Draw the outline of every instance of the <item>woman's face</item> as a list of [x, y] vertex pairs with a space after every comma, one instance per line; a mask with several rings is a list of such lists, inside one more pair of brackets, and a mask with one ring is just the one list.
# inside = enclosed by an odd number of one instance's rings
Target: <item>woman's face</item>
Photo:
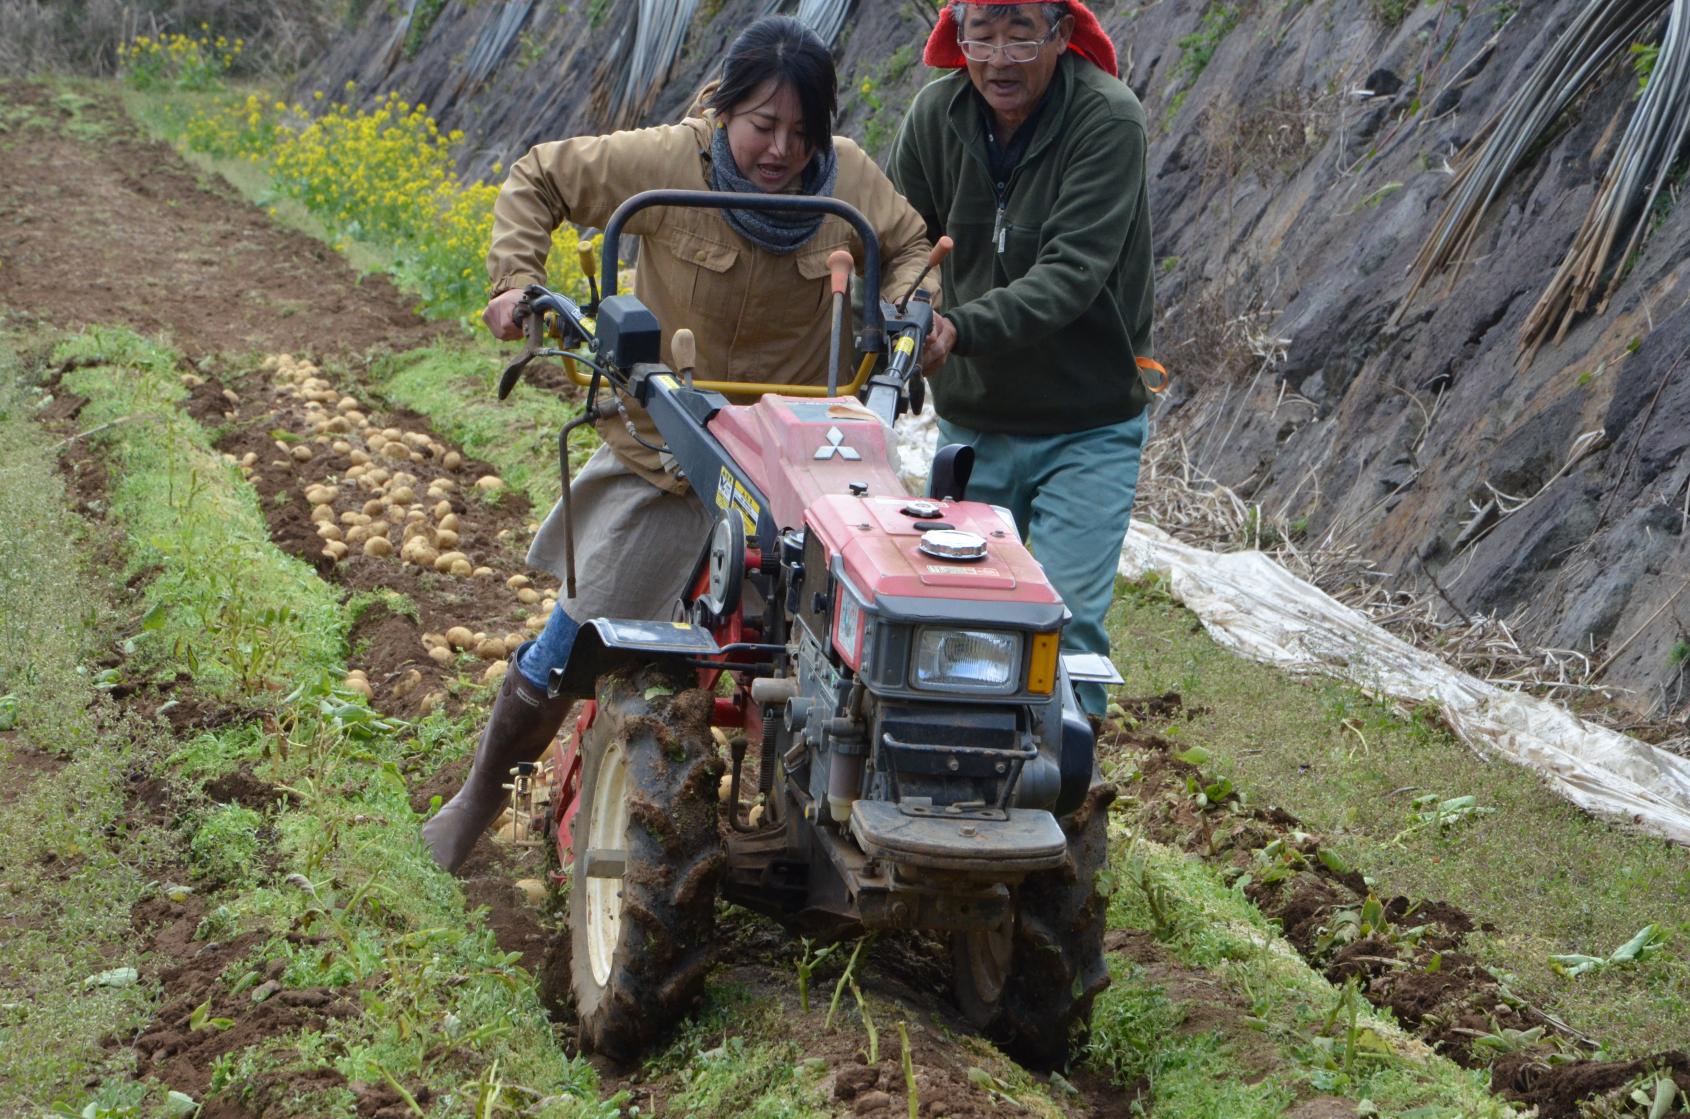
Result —
[[780, 193], [797, 180], [813, 154], [811, 143], [805, 134], [799, 97], [791, 86], [770, 79], [725, 115], [729, 148], [740, 174], [766, 193]]

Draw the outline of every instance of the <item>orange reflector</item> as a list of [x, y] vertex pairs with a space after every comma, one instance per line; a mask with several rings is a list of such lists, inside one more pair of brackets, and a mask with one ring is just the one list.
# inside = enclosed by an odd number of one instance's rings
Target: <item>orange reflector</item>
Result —
[[1059, 647], [1059, 632], [1053, 632], [1033, 634], [1027, 684], [1028, 689], [1031, 693], [1048, 695], [1052, 693], [1056, 679]]

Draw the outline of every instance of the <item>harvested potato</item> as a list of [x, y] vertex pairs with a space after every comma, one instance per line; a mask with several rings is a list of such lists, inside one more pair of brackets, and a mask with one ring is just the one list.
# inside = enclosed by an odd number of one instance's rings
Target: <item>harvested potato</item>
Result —
[[449, 513], [439, 518], [438, 523], [439, 528], [451, 531], [461, 531], [459, 519], [456, 513]]
[[462, 552], [454, 551], [448, 551], [439, 554], [434, 563], [435, 570], [446, 572], [455, 563], [461, 561], [468, 561]]
[[327, 541], [321, 553], [337, 562], [345, 557], [349, 550], [346, 544], [341, 541]]
[[390, 471], [382, 467], [377, 466], [373, 466], [365, 476], [375, 485], [379, 486], [390, 481], [393, 476]]
[[458, 451], [448, 451], [443, 458], [442, 463], [445, 469], [452, 470], [458, 470], [463, 464], [463, 457]]
[[389, 427], [382, 429], [381, 434], [386, 440], [393, 441], [401, 440], [404, 434], [402, 430], [396, 427]]
[[494, 637], [489, 637], [480, 641], [475, 648], [475, 653], [479, 658], [490, 661], [502, 659], [506, 654], [505, 644], [502, 638]]
[[485, 493], [490, 493], [504, 488], [505, 484], [503, 480], [497, 476], [489, 474], [478, 478], [476, 482], [477, 489]]
[[409, 485], [399, 485], [391, 488], [386, 496], [391, 504], [402, 506], [409, 505], [415, 500], [414, 492]]
[[499, 660], [490, 664], [482, 676], [482, 682], [490, 684], [503, 679], [508, 669], [507, 661]]
[[440, 665], [445, 666], [451, 664], [455, 657], [454, 651], [446, 646], [438, 646], [428, 650], [428, 655], [431, 660]]
[[393, 684], [391, 691], [393, 698], [402, 699], [414, 692], [422, 682], [422, 676], [419, 670], [413, 668], [408, 671]]
[[352, 525], [368, 526], [374, 523], [372, 518], [367, 514], [356, 511], [346, 511], [340, 514], [340, 520], [343, 524]]
[[240, 462], [241, 466], [250, 468], [256, 464], [258, 457], [256, 452], [249, 451], [241, 457]]
[[506, 634], [503, 640], [508, 655], [514, 655], [519, 647], [528, 640], [527, 634], [512, 631]]
[[332, 441], [331, 448], [336, 454], [347, 455], [351, 450], [351, 445], [343, 439]]
[[361, 675], [348, 674], [343, 681], [343, 687], [348, 690], [359, 693], [367, 699], [373, 699], [373, 689], [367, 679]]
[[341, 396], [336, 404], [336, 410], [344, 414], [359, 409], [359, 403], [356, 398], [349, 396]]
[[407, 432], [402, 434], [401, 439], [414, 449], [426, 449], [431, 439], [425, 432]]
[[311, 460], [313, 456], [313, 452], [310, 446], [305, 444], [295, 444], [289, 453], [294, 460], [301, 463], [307, 462]]
[[425, 632], [420, 635], [420, 640], [425, 649], [430, 649], [435, 647], [444, 646], [448, 644], [447, 640], [444, 634], [435, 632]]
[[321, 484], [315, 484], [305, 488], [305, 496], [308, 502], [314, 505], [331, 504], [339, 497], [339, 487]]
[[365, 466], [370, 463], [371, 459], [368, 453], [361, 449], [354, 449], [347, 453], [354, 467]]
[[519, 573], [511, 575], [506, 581], [506, 586], [514, 591], [529, 587], [532, 581], [528, 575]]
[[362, 510], [365, 514], [375, 517], [381, 516], [387, 508], [387, 504], [379, 498], [372, 498], [364, 503]]
[[424, 696], [419, 705], [419, 712], [425, 716], [440, 708], [446, 698], [444, 693], [440, 691], [432, 691]]
[[[443, 549], [455, 549], [459, 541], [458, 533], [447, 530], [437, 530], [434, 534], [434, 542], [437, 547]], [[422, 529], [420, 523], [417, 528]]]
[[426, 520], [426, 514], [418, 507], [413, 506], [405, 509], [405, 520], [409, 523], [419, 523]]
[[418, 537], [426, 538], [433, 542], [432, 533], [425, 524], [418, 522], [407, 522], [403, 529], [402, 540], [407, 541]]
[[335, 512], [331, 504], [316, 504], [311, 508], [310, 519], [317, 523], [332, 522], [335, 518]]
[[363, 543], [363, 550], [366, 555], [381, 557], [391, 555], [393, 551], [393, 546], [386, 536], [372, 535]]
[[192, 373], [183, 373], [180, 379], [184, 387], [192, 388], [197, 387], [205, 383], [204, 378]]
[[362, 544], [369, 536], [367, 527], [362, 525], [351, 525], [345, 531], [343, 538], [349, 546], [357, 546]]
[[468, 647], [475, 639], [474, 634], [467, 627], [455, 626], [446, 630], [445, 637], [449, 645], [456, 650]]
[[450, 502], [446, 500], [439, 500], [433, 508], [434, 517], [438, 520], [453, 514], [453, 509]]
[[334, 416], [325, 421], [321, 429], [337, 434], [343, 434], [350, 433], [353, 429], [353, 424], [345, 416]]
[[525, 628], [530, 632], [537, 634], [544, 630], [547, 623], [547, 618], [543, 615], [536, 614], [528, 617], [524, 623]]
[[319, 523], [317, 530], [317, 535], [326, 540], [340, 540], [344, 538], [340, 526], [331, 521], [324, 521]]
[[471, 575], [473, 571], [473, 567], [467, 559], [460, 559], [452, 563], [447, 573], [455, 577], [466, 577]]
[[524, 587], [517, 589], [516, 596], [518, 601], [525, 605], [533, 605], [538, 603], [541, 599], [541, 595], [537, 591], [530, 587]]
[[483, 565], [481, 566], [475, 566], [471, 572], [472, 577], [480, 579], [490, 579], [496, 576], [494, 569], [488, 566]]
[[436, 483], [431, 483], [426, 492], [426, 498], [431, 501], [440, 501], [445, 499], [448, 495], [448, 491], [442, 488]]
[[544, 881], [534, 878], [516, 880], [515, 887], [521, 891], [530, 905], [538, 907], [545, 904], [549, 895], [549, 888]]
[[232, 405], [238, 405], [241, 399], [239, 395], [232, 389], [225, 388], [222, 393], [225, 400]]
[[439, 554], [426, 538], [418, 536], [406, 541], [401, 550], [401, 559], [405, 562], [424, 568], [433, 568]]

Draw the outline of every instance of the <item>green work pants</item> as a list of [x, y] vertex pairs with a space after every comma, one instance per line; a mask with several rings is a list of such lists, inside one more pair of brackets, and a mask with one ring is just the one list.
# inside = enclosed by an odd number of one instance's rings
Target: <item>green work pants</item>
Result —
[[[1062, 635], [1064, 651], [1109, 654], [1109, 640], [1104, 621], [1111, 605], [1120, 552], [1132, 510], [1147, 422], [1145, 412], [1124, 422], [1061, 435], [1039, 436], [981, 432], [938, 419], [940, 444], [963, 443], [973, 446], [976, 456], [966, 497], [1006, 508], [1073, 617]], [[1103, 685], [1088, 682], [1077, 687], [1081, 705], [1092, 714], [1103, 715], [1108, 701]]]

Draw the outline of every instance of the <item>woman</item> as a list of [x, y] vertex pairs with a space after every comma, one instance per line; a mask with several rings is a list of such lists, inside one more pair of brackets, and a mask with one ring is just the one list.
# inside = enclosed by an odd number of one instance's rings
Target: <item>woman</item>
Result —
[[[551, 231], [564, 221], [602, 227], [620, 202], [643, 189], [670, 188], [834, 196], [858, 208], [876, 230], [886, 264], [882, 295], [893, 299], [918, 278], [929, 252], [924, 223], [860, 147], [831, 133], [838, 98], [832, 59], [819, 39], [794, 19], [772, 16], [755, 22], [732, 43], [719, 81], [701, 93], [693, 114], [679, 124], [538, 145], [514, 165], [497, 201], [488, 267], [495, 294], [482, 317], [496, 337], [513, 340], [522, 334], [511, 315], [525, 285], [543, 281]], [[667, 618], [714, 519], [684, 481], [665, 471], [655, 447], [663, 443], [649, 418], [629, 402], [635, 433], [619, 417], [598, 423], [603, 444], [571, 484], [578, 594], [559, 602], [540, 638], [520, 648], [494, 705], [465, 785], [422, 830], [438, 863], [455, 871], [504, 802], [503, 783], [512, 766], [541, 756], [576, 696], [547, 697], [548, 674], [565, 663], [580, 621], [594, 617]], [[663, 326], [666, 362], [671, 332], [685, 326], [695, 335], [699, 378], [796, 384], [825, 384], [830, 334], [828, 254], [847, 247], [860, 262], [864, 251], [849, 226], [836, 216], [654, 207], [635, 214], [625, 229], [643, 238], [633, 288]], [[562, 574], [562, 526], [555, 508], [531, 546], [528, 564]]]

